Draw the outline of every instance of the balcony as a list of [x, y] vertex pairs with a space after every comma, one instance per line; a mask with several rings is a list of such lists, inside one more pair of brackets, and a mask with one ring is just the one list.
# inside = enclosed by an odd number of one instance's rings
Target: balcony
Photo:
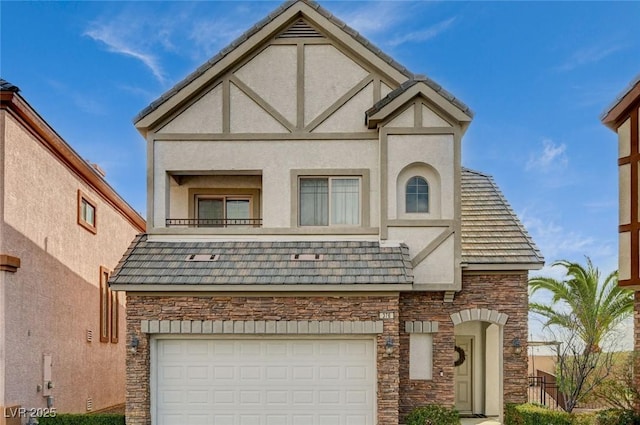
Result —
[[165, 196], [166, 204], [164, 215], [160, 214], [156, 215], [157, 219], [166, 228], [170, 228], [175, 231], [191, 233], [197, 229], [201, 229], [204, 234], [217, 233], [233, 233], [235, 228], [243, 234], [248, 229], [262, 228], [261, 198], [262, 186], [262, 176], [255, 171], [236, 171], [232, 174], [228, 172], [211, 172], [176, 172], [168, 173], [168, 190]]
[[197, 218], [199, 219], [183, 218], [170, 218], [166, 220], [166, 227], [232, 227], [236, 226], [251, 227], [262, 227], [262, 219], [260, 218], [255, 219], [251, 218], [237, 219], [205, 219]]

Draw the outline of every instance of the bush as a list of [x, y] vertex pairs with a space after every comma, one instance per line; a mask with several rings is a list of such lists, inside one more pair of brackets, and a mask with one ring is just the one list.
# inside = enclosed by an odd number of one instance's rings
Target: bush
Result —
[[122, 414], [58, 414], [54, 417], [39, 417], [38, 421], [40, 425], [125, 425], [125, 416]]
[[596, 416], [596, 423], [599, 425], [640, 425], [640, 413], [637, 413], [631, 410], [613, 409], [607, 409], [599, 412]]
[[408, 414], [405, 420], [405, 425], [459, 425], [460, 421], [458, 411], [452, 408], [449, 408], [438, 405], [425, 405], [427, 406], [420, 407], [413, 410]]
[[570, 414], [562, 411], [557, 411], [551, 410], [543, 406], [535, 404], [529, 404], [515, 405], [511, 404], [506, 406], [505, 419], [505, 425], [575, 425], [574, 417]]

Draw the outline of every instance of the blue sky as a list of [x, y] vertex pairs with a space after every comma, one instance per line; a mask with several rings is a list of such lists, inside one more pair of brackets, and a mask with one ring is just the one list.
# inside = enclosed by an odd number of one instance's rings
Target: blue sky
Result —
[[[492, 174], [549, 262], [559, 259], [583, 261], [586, 254], [606, 273], [617, 268], [617, 147], [615, 134], [600, 124], [599, 116], [640, 71], [640, 2], [501, 2], [321, 1], [323, 5], [413, 72], [428, 75], [472, 108], [476, 115], [463, 141], [463, 166]], [[132, 124], [133, 116], [281, 3], [264, 1], [242, 2], [2, 2], [1, 6], [0, 75], [21, 88], [24, 97], [80, 155], [106, 169], [108, 182], [137, 210], [145, 214], [145, 143]], [[559, 274], [547, 268], [542, 273]]]

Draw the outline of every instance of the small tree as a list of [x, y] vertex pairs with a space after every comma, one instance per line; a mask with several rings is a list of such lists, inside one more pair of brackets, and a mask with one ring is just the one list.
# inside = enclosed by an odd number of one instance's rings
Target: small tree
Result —
[[543, 317], [545, 327], [554, 334], [554, 339], [563, 342], [558, 348], [557, 379], [560, 391], [565, 397], [565, 409], [569, 412], [607, 377], [611, 371], [613, 360], [612, 352], [603, 352], [602, 347], [617, 325], [633, 313], [633, 292], [618, 286], [617, 272], [612, 272], [600, 283], [600, 273], [588, 257], [586, 267], [580, 264], [564, 260], [556, 262], [553, 266], [560, 266], [566, 269], [566, 275], [563, 281], [547, 277], [533, 277], [528, 281], [531, 295], [540, 290], [548, 291], [552, 295], [551, 304], [545, 304], [533, 302], [529, 304], [530, 311]]

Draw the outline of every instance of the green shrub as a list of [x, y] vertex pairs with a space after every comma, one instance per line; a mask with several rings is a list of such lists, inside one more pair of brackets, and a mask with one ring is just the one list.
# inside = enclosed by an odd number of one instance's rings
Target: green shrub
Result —
[[505, 414], [505, 425], [575, 425], [574, 418], [571, 414], [561, 411], [557, 411], [551, 410], [543, 406], [535, 404], [524, 404], [520, 405], [508, 405]]
[[596, 424], [601, 425], [640, 425], [640, 414], [630, 410], [614, 409], [607, 409], [599, 412], [596, 416]]
[[121, 414], [58, 414], [54, 417], [42, 417], [38, 418], [39, 425], [125, 425], [125, 416]]
[[438, 405], [425, 405], [427, 406], [420, 407], [413, 410], [408, 414], [405, 420], [405, 425], [460, 425], [459, 413], [454, 409], [445, 407]]

